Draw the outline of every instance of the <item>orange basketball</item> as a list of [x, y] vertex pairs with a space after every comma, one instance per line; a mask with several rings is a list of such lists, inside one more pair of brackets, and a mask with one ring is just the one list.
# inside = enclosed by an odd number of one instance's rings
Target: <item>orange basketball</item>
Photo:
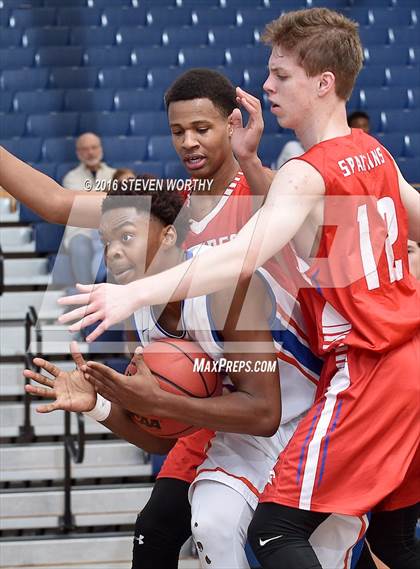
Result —
[[[213, 361], [207, 354], [203, 352], [200, 346], [194, 342], [175, 339], [164, 339], [152, 343], [144, 348], [144, 361], [160, 384], [160, 387], [166, 391], [180, 396], [206, 398], [222, 394], [222, 385], [220, 377], [216, 372], [209, 370]], [[156, 436], [166, 438], [180, 438], [196, 432], [200, 427], [195, 426], [171, 419], [163, 419], [153, 416], [140, 416], [134, 415], [133, 419], [141, 428]], [[133, 375], [136, 371], [134, 364], [130, 363], [126, 371], [126, 375]], [[200, 361], [202, 368], [196, 371], [193, 366], [195, 361]]]

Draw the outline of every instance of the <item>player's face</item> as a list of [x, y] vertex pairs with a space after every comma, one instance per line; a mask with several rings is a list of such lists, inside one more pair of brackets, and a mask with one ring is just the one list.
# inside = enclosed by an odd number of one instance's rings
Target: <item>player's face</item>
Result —
[[319, 78], [313, 77], [308, 77], [303, 67], [298, 64], [294, 55], [279, 46], [274, 46], [268, 63], [269, 75], [263, 86], [271, 104], [270, 110], [276, 116], [279, 123], [282, 127], [296, 130], [304, 119], [315, 112], [316, 95]]
[[194, 178], [212, 178], [221, 167], [231, 153], [229, 129], [228, 121], [214, 105], [210, 99], [204, 98], [195, 99], [170, 103], [168, 111], [168, 117], [172, 135], [172, 140], [176, 151], [188, 172]]
[[420, 246], [418, 243], [408, 240], [408, 251], [409, 269], [416, 279], [420, 280]]
[[159, 250], [163, 228], [159, 221], [145, 212], [139, 212], [133, 207], [122, 207], [106, 211], [102, 216], [99, 230], [105, 250], [105, 258], [107, 267], [113, 275], [118, 284], [126, 284], [143, 277], [147, 268]]

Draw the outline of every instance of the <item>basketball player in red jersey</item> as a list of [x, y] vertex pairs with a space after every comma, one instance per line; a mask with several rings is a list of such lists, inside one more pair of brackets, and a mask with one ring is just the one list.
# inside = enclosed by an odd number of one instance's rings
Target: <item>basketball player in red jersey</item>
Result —
[[[309, 542], [309, 536], [330, 514], [355, 515], [367, 512], [379, 505], [383, 510], [404, 508], [418, 501], [417, 489], [414, 494], [406, 478], [416, 476], [414, 460], [418, 443], [420, 325], [418, 286], [408, 271], [407, 238], [420, 241], [420, 196], [403, 178], [389, 153], [371, 136], [347, 126], [345, 107], [363, 60], [357, 25], [336, 12], [321, 8], [287, 13], [267, 27], [266, 39], [273, 47], [269, 63], [269, 76], [264, 86], [280, 124], [294, 130], [306, 151], [304, 155], [285, 164], [276, 175], [264, 205], [233, 240], [159, 276], [129, 285], [125, 295], [109, 285], [85, 288], [77, 301], [88, 306], [68, 314], [68, 321], [89, 313], [88, 322], [107, 319], [102, 329], [144, 305], [164, 302], [170, 297], [194, 296], [230, 285], [241, 272], [247, 275], [277, 252], [292, 238], [309, 288], [303, 290], [308, 317], [316, 322], [318, 352], [326, 357], [322, 385], [315, 405], [299, 426], [276, 468], [280, 475], [268, 485], [250, 528], [250, 539], [264, 569], [272, 569], [284, 566], [293, 569], [322, 568]], [[412, 557], [410, 568], [418, 563]], [[255, 170], [261, 166], [254, 158]]]

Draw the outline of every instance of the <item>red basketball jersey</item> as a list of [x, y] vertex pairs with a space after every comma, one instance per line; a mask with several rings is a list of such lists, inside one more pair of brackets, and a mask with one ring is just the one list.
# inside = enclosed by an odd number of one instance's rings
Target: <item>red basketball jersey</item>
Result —
[[397, 171], [391, 156], [377, 140], [358, 129], [353, 129], [350, 135], [329, 140], [319, 143], [299, 158], [316, 168], [325, 181], [324, 219], [317, 256], [310, 267], [303, 262], [301, 269], [309, 284], [308, 288], [302, 290], [302, 304], [308, 318], [316, 320], [316, 343], [321, 354], [329, 351], [342, 344], [381, 352], [388, 351], [411, 338], [420, 325], [419, 286], [409, 273], [407, 250], [408, 219], [400, 197]]

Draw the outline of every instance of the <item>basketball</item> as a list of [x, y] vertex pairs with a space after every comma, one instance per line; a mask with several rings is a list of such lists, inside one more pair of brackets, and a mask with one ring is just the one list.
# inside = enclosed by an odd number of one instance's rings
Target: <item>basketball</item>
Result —
[[[164, 339], [152, 343], [145, 347], [143, 352], [144, 360], [163, 390], [181, 396], [187, 397], [206, 398], [221, 395], [222, 391], [222, 384], [219, 375], [212, 371], [194, 371], [194, 361], [207, 362], [213, 361], [207, 354], [203, 352], [198, 344], [190, 341], [171, 339]], [[153, 416], [140, 416], [134, 415], [132, 420], [144, 430], [156, 436], [166, 438], [178, 438], [186, 436], [197, 431], [201, 428], [171, 419], [163, 419]], [[130, 363], [126, 371], [126, 375], [132, 375], [136, 373], [135, 365]]]

